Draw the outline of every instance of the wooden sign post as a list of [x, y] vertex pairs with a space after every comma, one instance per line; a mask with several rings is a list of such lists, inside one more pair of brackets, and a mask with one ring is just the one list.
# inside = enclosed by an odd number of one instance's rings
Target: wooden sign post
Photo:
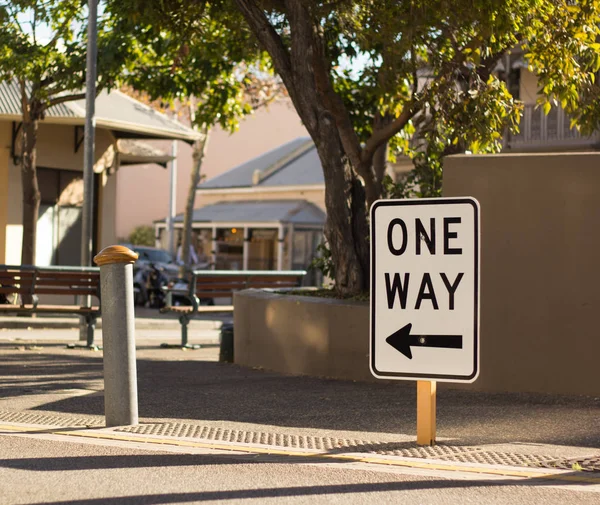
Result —
[[435, 445], [436, 439], [436, 381], [417, 381], [417, 444], [431, 446]]

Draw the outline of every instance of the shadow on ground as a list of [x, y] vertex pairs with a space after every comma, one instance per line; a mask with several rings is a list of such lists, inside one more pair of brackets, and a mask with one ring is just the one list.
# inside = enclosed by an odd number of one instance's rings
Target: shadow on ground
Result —
[[[183, 420], [199, 423], [206, 421], [226, 421], [274, 426], [394, 434], [415, 434], [416, 386], [410, 382], [361, 383], [320, 378], [294, 377], [214, 361], [218, 352], [215, 348], [197, 351], [163, 350], [138, 351], [139, 418]], [[438, 439], [448, 438], [462, 444], [487, 444], [507, 442], [541, 443], [600, 448], [600, 433], [597, 429], [597, 421], [600, 417], [600, 398], [528, 394], [491, 394], [453, 390], [443, 387], [438, 389]], [[0, 346], [0, 410], [17, 410], [19, 399], [32, 395], [42, 395], [34, 409], [49, 412], [103, 416], [103, 395], [94, 393], [102, 390], [102, 352], [68, 351], [61, 347], [43, 346], [31, 351], [16, 349], [14, 344]], [[87, 390], [90, 394], [59, 396], [67, 390]]]

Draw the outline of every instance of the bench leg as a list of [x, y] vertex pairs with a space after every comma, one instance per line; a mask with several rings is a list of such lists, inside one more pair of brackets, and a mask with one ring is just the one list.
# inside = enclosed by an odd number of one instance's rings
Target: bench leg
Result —
[[87, 340], [87, 346], [89, 347], [93, 347], [94, 345], [94, 333], [96, 325], [96, 317], [92, 316], [88, 316], [87, 318], [86, 316], [87, 330], [86, 334]]
[[190, 345], [188, 342], [188, 326], [190, 319], [188, 315], [182, 315], [179, 319], [181, 326], [181, 345], [174, 345], [165, 343], [161, 344], [162, 349], [163, 348], [197, 349], [201, 348], [201, 345], [195, 344]]
[[78, 348], [85, 348], [93, 350], [97, 350], [102, 349], [94, 344], [94, 333], [96, 325], [97, 317], [94, 315], [84, 315], [85, 323], [85, 328], [86, 344], [68, 344], [67, 348], [73, 349]]
[[187, 347], [188, 343], [188, 328], [189, 320], [186, 316], [182, 316], [181, 318], [180, 316], [181, 330], [181, 346], [183, 347]]

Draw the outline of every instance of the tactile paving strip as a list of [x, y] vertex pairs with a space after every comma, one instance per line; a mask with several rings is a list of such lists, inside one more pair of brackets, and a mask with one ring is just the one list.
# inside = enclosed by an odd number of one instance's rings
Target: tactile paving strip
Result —
[[396, 443], [367, 441], [352, 439], [308, 436], [226, 429], [180, 423], [158, 423], [119, 428], [114, 431], [126, 432], [138, 434], [202, 439], [217, 442], [231, 442], [275, 446], [290, 449], [311, 449], [324, 451], [357, 452], [425, 459], [429, 458], [457, 462], [496, 465], [552, 468], [573, 470], [600, 471], [600, 457], [574, 460], [558, 459], [555, 456], [506, 452], [486, 451], [475, 447], [452, 446], [441, 444], [431, 447], [409, 446], [405, 443]]
[[115, 429], [119, 431], [147, 435], [198, 438], [218, 442], [228, 442], [254, 444], [276, 446], [297, 449], [330, 450], [342, 448], [346, 449], [355, 448], [362, 448], [366, 445], [377, 445], [376, 442], [359, 440], [284, 434], [268, 432], [258, 432], [239, 430], [232, 430], [205, 426], [193, 425], [182, 423], [159, 423], [155, 424], [144, 424]]
[[0, 421], [6, 422], [54, 426], [63, 426], [99, 427], [103, 427], [105, 423], [103, 418], [84, 417], [65, 415], [59, 415], [55, 416], [46, 414], [40, 414], [29, 412], [16, 412], [0, 411]]
[[[157, 436], [191, 438], [219, 442], [243, 443], [257, 445], [274, 446], [289, 449], [309, 449], [321, 451], [356, 452], [399, 456], [408, 458], [445, 460], [455, 462], [526, 467], [537, 467], [592, 472], [600, 472], [600, 456], [582, 458], [558, 459], [554, 456], [505, 452], [488, 451], [475, 447], [452, 446], [441, 444], [431, 447], [424, 447], [402, 443], [369, 441], [354, 439], [300, 435], [227, 429], [183, 423], [153, 423], [117, 428], [113, 431]], [[64, 427], [86, 427], [95, 428], [104, 427], [104, 417], [83, 417], [68, 415], [52, 415], [29, 412], [16, 412], [0, 411], [0, 421], [6, 422]]]
[[551, 468], [556, 468], [570, 470], [577, 470], [591, 472], [600, 472], [600, 456], [595, 457], [583, 458], [577, 458], [561, 460], [553, 462]]

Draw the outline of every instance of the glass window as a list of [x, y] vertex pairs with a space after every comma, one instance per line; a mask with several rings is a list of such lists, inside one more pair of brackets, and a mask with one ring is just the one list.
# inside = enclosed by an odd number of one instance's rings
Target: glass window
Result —
[[141, 259], [147, 260], [151, 262], [157, 262], [168, 263], [173, 262], [173, 258], [169, 252], [165, 250], [145, 248], [134, 248], [134, 252], [138, 253]]
[[257, 228], [249, 230], [248, 265], [248, 269], [253, 270], [277, 270], [277, 241], [278, 234], [277, 229], [262, 229]]
[[216, 269], [223, 270], [243, 270], [243, 244], [244, 238], [243, 228], [217, 228], [216, 253]]

